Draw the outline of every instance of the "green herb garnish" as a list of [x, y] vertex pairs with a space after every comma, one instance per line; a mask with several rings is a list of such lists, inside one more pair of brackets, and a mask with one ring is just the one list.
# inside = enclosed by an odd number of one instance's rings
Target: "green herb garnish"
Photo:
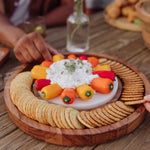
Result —
[[70, 59], [70, 62], [65, 62], [64, 65], [66, 69], [67, 71], [68, 69], [68, 72], [72, 74], [74, 71], [75, 73], [76, 68], [76, 64], [73, 59]]
[[78, 64], [84, 65], [83, 61], [82, 60], [78, 60]]

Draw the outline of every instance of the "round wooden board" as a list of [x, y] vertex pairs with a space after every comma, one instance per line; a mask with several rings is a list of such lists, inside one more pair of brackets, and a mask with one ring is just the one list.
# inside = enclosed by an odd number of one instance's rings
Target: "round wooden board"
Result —
[[[78, 130], [80, 129], [71, 130], [73, 129], [62, 129], [51, 127], [47, 125], [42, 124], [27, 117], [20, 112], [14, 105], [11, 100], [9, 92], [10, 88], [10, 84], [11, 82], [18, 73], [25, 71], [29, 71], [32, 67], [34, 65], [24, 65], [19, 69], [11, 75], [5, 86], [4, 93], [5, 102], [8, 113], [13, 122], [22, 130], [28, 134], [38, 139], [43, 140], [50, 143], [61, 145], [76, 146], [93, 145], [107, 142], [113, 140], [114, 140], [129, 133], [142, 123], [143, 120], [146, 114], [146, 111], [144, 106], [143, 105], [139, 105], [134, 113], [133, 113], [124, 119], [120, 121], [110, 125], [104, 126], [100, 128], [86, 129]], [[144, 82], [145, 90], [145, 94], [150, 94], [150, 85], [147, 79], [142, 72], [141, 73], [138, 69], [131, 65], [117, 58], [102, 54], [88, 53], [84, 53], [85, 55], [90, 56], [95, 56], [101, 58], [105, 58], [119, 62], [129, 67], [133, 70], [141, 77]], [[80, 53], [76, 53], [77, 56], [81, 55]], [[70, 53], [65, 53], [65, 55], [66, 55]]]
[[120, 29], [131, 31], [141, 32], [141, 26], [138, 25], [133, 23], [128, 22], [126, 18], [124, 17], [120, 17], [116, 19], [114, 19], [110, 18], [106, 13], [104, 16], [106, 22], [112, 26]]

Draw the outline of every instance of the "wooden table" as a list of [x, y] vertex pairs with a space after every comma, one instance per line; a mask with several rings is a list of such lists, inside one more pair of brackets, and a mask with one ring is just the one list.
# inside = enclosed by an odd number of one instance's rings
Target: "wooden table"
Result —
[[[131, 133], [117, 140], [107, 143], [98, 145], [79, 147], [75, 147], [61, 146], [48, 143], [38, 140], [28, 135], [19, 129], [10, 119], [7, 113], [5, 106], [4, 99], [3, 94], [4, 96], [4, 87], [7, 80], [14, 71], [19, 68], [22, 64], [17, 60], [11, 51], [9, 58], [4, 65], [0, 67], [0, 149], [5, 150], [9, 149], [12, 150], [16, 149], [19, 150], [34, 149], [41, 150], [52, 149], [77, 150], [82, 149], [87, 150], [91, 149], [96, 150], [102, 149], [113, 150], [134, 150], [132, 149], [141, 150], [148, 150], [150, 146], [150, 114], [147, 115], [143, 123]], [[91, 16], [90, 21], [91, 19], [90, 30], [90, 48], [89, 52], [94, 52], [98, 54], [102, 54], [101, 53], [113, 56], [122, 59], [138, 68], [140, 71], [144, 73], [146, 77], [150, 80], [150, 50], [146, 48], [140, 32], [131, 32], [118, 29], [112, 27], [105, 23], [103, 15], [103, 12], [99, 12]], [[61, 52], [65, 52], [66, 38], [66, 27], [65, 26], [61, 27], [52, 28], [47, 30], [47, 36], [46, 40], [53, 46]]]

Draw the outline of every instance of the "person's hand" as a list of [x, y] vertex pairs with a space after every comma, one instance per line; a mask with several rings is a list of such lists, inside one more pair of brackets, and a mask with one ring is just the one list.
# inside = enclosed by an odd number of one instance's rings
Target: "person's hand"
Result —
[[146, 95], [145, 97], [144, 95], [144, 100], [146, 100], [146, 102], [144, 103], [145, 109], [146, 107], [146, 110], [150, 112], [150, 95]]
[[40, 61], [44, 59], [47, 60], [52, 60], [52, 55], [58, 54], [58, 51], [51, 46], [47, 43], [44, 40], [41, 35], [35, 32], [33, 32], [28, 34], [27, 34], [20, 38], [17, 42], [14, 48], [14, 52], [16, 57], [20, 62], [25, 63], [30, 63], [34, 61]]

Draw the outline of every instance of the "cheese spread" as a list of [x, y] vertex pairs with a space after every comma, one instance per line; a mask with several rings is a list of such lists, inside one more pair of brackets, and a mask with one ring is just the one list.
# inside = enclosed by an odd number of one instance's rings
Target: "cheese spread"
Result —
[[65, 88], [74, 88], [74, 89], [79, 86], [85, 84], [90, 84], [90, 83], [94, 78], [98, 78], [100, 76], [96, 75], [93, 75], [92, 72], [92, 65], [85, 60], [81, 60], [77, 59], [78, 60], [70, 59], [64, 59], [60, 61], [58, 61], [52, 64], [46, 72], [47, 72], [47, 76], [46, 78], [51, 80], [51, 84], [55, 83], [59, 84], [60, 87], [64, 89]]

